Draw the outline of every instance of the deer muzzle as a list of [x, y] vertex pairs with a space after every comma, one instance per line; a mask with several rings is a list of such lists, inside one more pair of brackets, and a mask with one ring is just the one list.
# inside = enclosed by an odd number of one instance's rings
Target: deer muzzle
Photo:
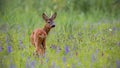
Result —
[[51, 27], [55, 27], [55, 25], [56, 24], [52, 23]]

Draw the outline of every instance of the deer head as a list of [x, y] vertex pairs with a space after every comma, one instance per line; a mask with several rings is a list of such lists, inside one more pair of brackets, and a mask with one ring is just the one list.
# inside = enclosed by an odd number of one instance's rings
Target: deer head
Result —
[[49, 19], [48, 15], [47, 17], [45, 13], [42, 14], [43, 19], [45, 20], [46, 24], [48, 24], [50, 28], [55, 27], [55, 24], [53, 20], [56, 18], [57, 13], [55, 12]]
[[42, 16], [46, 23], [44, 27], [44, 29], [46, 32], [47, 34], [51, 28], [55, 27], [55, 24], [53, 20], [56, 18], [57, 13], [55, 12], [50, 18], [44, 13], [43, 12]]

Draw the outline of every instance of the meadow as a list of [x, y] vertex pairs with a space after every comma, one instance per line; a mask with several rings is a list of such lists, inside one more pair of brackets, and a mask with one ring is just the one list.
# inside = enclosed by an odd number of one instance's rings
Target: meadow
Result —
[[[32, 1], [30, 0], [30, 5], [26, 3], [28, 2], [28, 0], [24, 0], [27, 2], [23, 2], [28, 5], [24, 8], [20, 6], [19, 6], [13, 10], [13, 8], [9, 8], [9, 4], [3, 13], [3, 11], [1, 11], [0, 16], [0, 68], [120, 68], [120, 16], [116, 11], [115, 15], [114, 12], [110, 14], [107, 12], [103, 12], [99, 10], [95, 10], [85, 13], [81, 11], [74, 11], [73, 8], [69, 8], [69, 11], [66, 10], [61, 8], [61, 1], [58, 0], [58, 5], [59, 5], [60, 10], [56, 9], [56, 7], [53, 9], [49, 8], [52, 6], [46, 7], [47, 6], [43, 7], [45, 5], [41, 3], [42, 9], [37, 10], [33, 8], [31, 8], [31, 4]], [[30, 43], [30, 35], [32, 31], [36, 28], [41, 28], [45, 25], [45, 21], [43, 20], [41, 15], [44, 11], [49, 17], [52, 13], [57, 12], [57, 16], [55, 20], [56, 27], [52, 29], [47, 37], [46, 46], [46, 53], [44, 58], [43, 59], [43, 64], [40, 64], [39, 58], [33, 55], [34, 50], [35, 50], [34, 46]], [[45, 0], [45, 4], [47, 4], [51, 2], [47, 2], [47, 0]], [[56, 0], [52, 0], [56, 2], [57, 2]], [[66, 4], [69, 5], [69, 4], [70, 3]]]

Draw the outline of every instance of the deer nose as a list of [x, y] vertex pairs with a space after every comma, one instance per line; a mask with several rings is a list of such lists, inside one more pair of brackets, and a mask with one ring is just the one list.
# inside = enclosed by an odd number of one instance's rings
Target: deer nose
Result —
[[55, 27], [55, 25], [52, 25], [52, 27]]

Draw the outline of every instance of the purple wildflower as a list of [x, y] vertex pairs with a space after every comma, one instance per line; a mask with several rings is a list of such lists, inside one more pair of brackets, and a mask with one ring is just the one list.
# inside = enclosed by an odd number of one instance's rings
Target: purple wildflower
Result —
[[78, 49], [74, 46], [73, 49], [74, 50]]
[[112, 30], [112, 34], [115, 34], [116, 32], [116, 27], [113, 27]]
[[116, 27], [113, 27], [112, 30], [115, 31], [116, 31]]
[[54, 49], [58, 48], [54, 45], [51, 45], [50, 48]]
[[92, 57], [92, 62], [96, 61], [95, 60], [95, 55], [93, 53], [92, 55], [91, 59]]
[[60, 47], [57, 47], [56, 53], [59, 53], [61, 49]]
[[116, 68], [120, 68], [120, 61], [118, 60], [116, 60]]
[[26, 68], [29, 68], [29, 65], [27, 60], [26, 63]]
[[71, 59], [73, 57], [73, 53], [71, 53], [70, 56]]
[[116, 46], [120, 46], [120, 42], [115, 43], [118, 45]]
[[18, 25], [18, 31], [20, 31], [20, 27], [22, 26]]
[[10, 68], [15, 68], [15, 66], [12, 61], [11, 59], [10, 61]]
[[24, 55], [24, 54], [22, 53], [21, 55], [23, 59]]
[[29, 56], [28, 59], [26, 61], [26, 68], [29, 68], [29, 64], [30, 58]]
[[69, 47], [67, 46], [65, 46], [65, 53], [67, 54], [69, 51]]
[[47, 57], [46, 62], [47, 64], [49, 60], [49, 59]]
[[63, 62], [66, 62], [66, 58], [64, 57], [62, 58]]
[[31, 67], [31, 68], [35, 68], [35, 65], [36, 61], [34, 60], [30, 63]]
[[79, 67], [81, 63], [82, 62], [78, 62]]
[[2, 46], [0, 46], [0, 53], [2, 50]]
[[96, 54], [98, 54], [99, 50], [97, 48], [96, 50]]
[[20, 46], [24, 45], [23, 44], [22, 40], [19, 40]]
[[52, 67], [50, 68], [56, 68], [56, 66], [55, 62], [52, 62]]
[[7, 46], [8, 53], [12, 52], [12, 47], [11, 46]]

